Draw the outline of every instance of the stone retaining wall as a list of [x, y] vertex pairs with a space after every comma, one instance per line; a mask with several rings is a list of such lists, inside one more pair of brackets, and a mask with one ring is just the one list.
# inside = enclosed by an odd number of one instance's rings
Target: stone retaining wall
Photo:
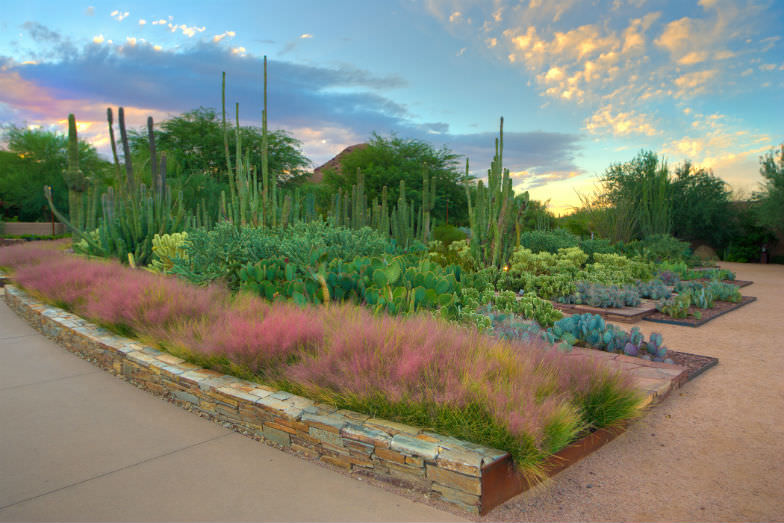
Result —
[[484, 512], [482, 505], [482, 469], [500, 460], [510, 460], [508, 453], [425, 431], [417, 428], [315, 403], [311, 400], [199, 367], [135, 341], [117, 336], [75, 315], [37, 301], [12, 285], [5, 285], [5, 298], [8, 305], [36, 329], [73, 352], [81, 354], [99, 366], [156, 394], [167, 395], [191, 408], [208, 414], [237, 428], [252, 432], [266, 442], [285, 447], [348, 470], [364, 469], [384, 478], [397, 480], [472, 513]]
[[[281, 446], [350, 471], [367, 471], [380, 478], [397, 481], [473, 514], [484, 513], [530, 486], [517, 473], [510, 455], [506, 452], [350, 411], [342, 410], [282, 391], [199, 367], [169, 354], [116, 335], [64, 310], [41, 303], [12, 285], [5, 285], [5, 297], [7, 304], [39, 332], [103, 368], [153, 393], [166, 396], [189, 409], [205, 413], [242, 432], [249, 433], [274, 446]], [[570, 353], [574, 357], [604, 358], [632, 373], [639, 385], [648, 395], [648, 402], [661, 398], [684, 380], [685, 370], [679, 367], [585, 349], [576, 349]], [[563, 451], [586, 446], [582, 439]], [[603, 443], [612, 438], [602, 435]], [[559, 463], [558, 470], [569, 464]]]

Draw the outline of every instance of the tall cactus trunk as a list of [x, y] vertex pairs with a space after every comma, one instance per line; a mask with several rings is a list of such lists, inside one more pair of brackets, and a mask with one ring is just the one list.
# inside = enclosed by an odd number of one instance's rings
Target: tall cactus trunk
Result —
[[151, 182], [152, 186], [156, 192], [160, 193], [160, 184], [158, 167], [158, 163], [154, 132], [154, 122], [152, 116], [148, 116], [147, 122], [150, 156]]
[[227, 172], [231, 177], [232, 169], [231, 160], [230, 156], [228, 134], [226, 118], [225, 99], [226, 75], [225, 70], [222, 74], [222, 123], [224, 139], [224, 146], [227, 168]]
[[128, 193], [132, 195], [134, 184], [134, 175], [130, 149], [127, 137], [125, 122], [124, 111], [124, 107], [119, 107], [118, 112], [118, 121], [121, 135], [126, 173], [126, 184]]
[[107, 119], [109, 131], [110, 140], [112, 151], [115, 170], [115, 184], [119, 187], [122, 182], [122, 178], [117, 149], [115, 137], [113, 127], [113, 115], [111, 107], [107, 107]]

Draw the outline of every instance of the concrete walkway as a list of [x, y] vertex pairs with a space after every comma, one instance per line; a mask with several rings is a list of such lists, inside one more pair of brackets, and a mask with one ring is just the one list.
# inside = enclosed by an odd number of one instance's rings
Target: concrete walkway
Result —
[[259, 443], [185, 411], [141, 390], [78, 358], [37, 333], [14, 314], [0, 298], [0, 521], [424, 521], [460, 520], [456, 516], [413, 501]]

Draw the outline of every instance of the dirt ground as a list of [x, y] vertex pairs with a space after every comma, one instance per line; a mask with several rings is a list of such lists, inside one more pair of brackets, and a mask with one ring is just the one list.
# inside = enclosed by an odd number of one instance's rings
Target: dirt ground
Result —
[[666, 398], [620, 437], [555, 477], [548, 485], [515, 497], [484, 517], [490, 521], [784, 521], [784, 335], [784, 265], [720, 264], [736, 272], [737, 278], [756, 282], [740, 291], [745, 295], [756, 296], [759, 300], [718, 318], [699, 328], [666, 325], [642, 321], [637, 324], [645, 334], [659, 331], [670, 349], [718, 357], [720, 363]]

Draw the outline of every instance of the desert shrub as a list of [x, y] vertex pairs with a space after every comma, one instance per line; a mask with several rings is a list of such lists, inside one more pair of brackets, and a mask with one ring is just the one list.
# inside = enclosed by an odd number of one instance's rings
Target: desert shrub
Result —
[[646, 260], [654, 262], [673, 261], [679, 261], [690, 262], [694, 265], [700, 261], [694, 257], [688, 242], [681, 241], [674, 237], [666, 234], [658, 234], [649, 236], [642, 240], [633, 241], [621, 246], [622, 253], [630, 257], [639, 257]]
[[431, 233], [431, 237], [433, 240], [440, 241], [444, 246], [448, 247], [453, 242], [467, 239], [466, 233], [459, 228], [447, 224], [443, 224], [434, 228]]
[[592, 263], [595, 261], [594, 254], [597, 253], [603, 254], [616, 253], [616, 248], [609, 240], [601, 238], [597, 238], [595, 239], [590, 239], [580, 240], [578, 247], [588, 256], [588, 261]]
[[475, 271], [479, 268], [479, 264], [473, 255], [468, 241], [463, 239], [453, 241], [447, 245], [437, 240], [429, 242], [428, 246], [430, 259], [435, 262], [444, 267], [455, 265], [460, 267], [465, 271]]
[[641, 302], [640, 298], [640, 294], [636, 287], [628, 285], [620, 287], [615, 285], [605, 285], [587, 282], [578, 282], [576, 285], [576, 290], [573, 294], [559, 297], [557, 300], [563, 303], [583, 304], [595, 307], [606, 308], [613, 308], [634, 307], [639, 306]]
[[338, 259], [351, 260], [358, 256], [375, 256], [396, 251], [396, 247], [388, 238], [369, 228], [354, 230], [342, 227], [333, 227], [321, 222], [312, 222], [293, 225], [283, 230], [264, 228], [245, 227], [237, 228], [229, 223], [218, 224], [214, 230], [197, 230], [190, 233], [185, 248], [186, 258], [175, 259], [171, 271], [194, 283], [205, 284], [219, 279], [223, 280], [233, 289], [239, 288], [239, 270], [247, 264], [270, 258], [280, 258], [304, 266], [311, 266], [320, 259]]
[[527, 248], [536, 253], [542, 252], [557, 253], [559, 249], [573, 247], [577, 247], [579, 243], [579, 238], [570, 232], [564, 229], [556, 229], [551, 231], [537, 230], [523, 232], [520, 236], [520, 246]]

